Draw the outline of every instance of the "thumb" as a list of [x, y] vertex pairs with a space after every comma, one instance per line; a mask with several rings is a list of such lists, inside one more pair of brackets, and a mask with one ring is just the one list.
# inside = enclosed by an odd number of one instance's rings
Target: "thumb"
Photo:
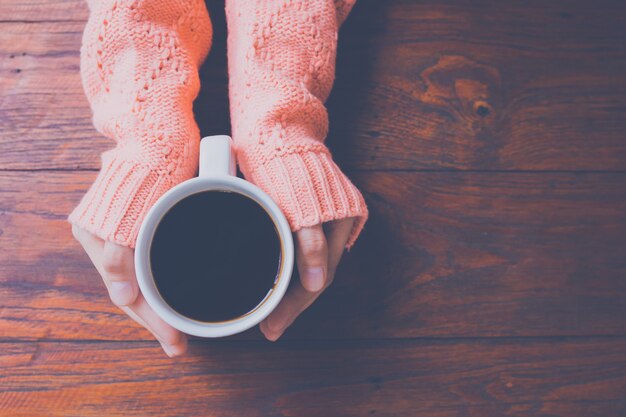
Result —
[[310, 227], [304, 228], [296, 232], [296, 254], [298, 269], [302, 285], [307, 291], [314, 292], [320, 291], [325, 285], [327, 278], [328, 250], [326, 238], [321, 224]]
[[111, 299], [113, 303], [119, 306], [127, 306], [133, 303], [137, 298], [139, 291], [136, 279], [134, 265], [134, 252], [131, 248], [119, 245], [112, 242], [106, 241], [104, 244], [102, 258], [103, 279], [107, 287]]

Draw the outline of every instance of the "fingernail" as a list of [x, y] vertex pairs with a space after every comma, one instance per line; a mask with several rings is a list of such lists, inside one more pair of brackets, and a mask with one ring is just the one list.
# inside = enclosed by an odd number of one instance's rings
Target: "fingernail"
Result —
[[166, 344], [160, 341], [159, 342], [167, 355], [171, 358], [179, 356], [186, 352], [188, 344], [187, 338], [185, 336], [181, 336], [180, 342], [174, 345], [170, 344]]
[[174, 357], [174, 354], [169, 346], [162, 343], [160, 343], [164, 351], [170, 358]]
[[268, 340], [274, 342], [278, 340], [282, 335], [282, 332], [278, 333], [273, 333], [268, 336], [267, 337]]
[[309, 291], [315, 292], [321, 290], [324, 284], [324, 269], [321, 267], [308, 268], [305, 273], [306, 287]]
[[263, 332], [265, 337], [270, 341], [274, 342], [275, 341], [281, 336], [284, 330], [280, 327], [276, 328], [271, 327], [268, 322], [268, 324], [267, 328], [265, 332]]
[[281, 323], [277, 322], [276, 318], [271, 316], [269, 316], [266, 321], [267, 321], [267, 330], [272, 334], [276, 333], [281, 330]]
[[129, 304], [132, 300], [133, 294], [132, 287], [129, 282], [121, 281], [113, 281], [110, 286], [110, 296], [112, 300], [115, 304], [123, 306]]

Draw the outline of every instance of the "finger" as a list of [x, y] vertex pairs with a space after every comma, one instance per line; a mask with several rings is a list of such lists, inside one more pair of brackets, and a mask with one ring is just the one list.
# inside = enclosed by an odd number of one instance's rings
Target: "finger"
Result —
[[299, 281], [295, 281], [289, 289], [279, 304], [261, 324], [260, 329], [269, 341], [276, 341], [301, 313], [317, 299], [322, 291], [315, 292], [311, 292], [305, 289]]
[[[260, 330], [269, 340], [276, 341], [303, 311], [311, 305], [320, 295], [321, 291], [313, 293], [304, 288], [298, 281], [292, 285], [281, 302], [277, 307], [260, 325]], [[330, 285], [334, 277], [334, 273], [342, 256], [354, 223], [354, 218], [348, 218], [330, 222], [325, 225], [326, 229], [328, 257], [328, 262], [327, 266], [328, 272], [324, 288]]]
[[107, 274], [103, 267], [103, 256], [105, 241], [90, 233], [73, 225], [72, 231], [74, 236], [80, 243], [103, 280], [108, 291], [109, 287], [105, 278]]
[[184, 353], [187, 348], [187, 336], [163, 321], [150, 307], [141, 293], [140, 293], [135, 301], [132, 305], [120, 307], [123, 311], [139, 324], [149, 330], [160, 343], [167, 355], [171, 357], [178, 356]]
[[[157, 316], [155, 312], [151, 309], [137, 288], [137, 295], [134, 301], [127, 306], [119, 306], [126, 314], [143, 327], [150, 331], [160, 343], [164, 351], [171, 357], [179, 355], [185, 352], [187, 347], [187, 336], [170, 326]], [[108, 282], [105, 278], [109, 273], [103, 269], [104, 248], [107, 242], [84, 230], [76, 226], [72, 226], [72, 231], [73, 235], [81, 244], [106, 284]], [[132, 276], [136, 285], [136, 280], [134, 270], [134, 263], [130, 262], [132, 266]], [[125, 258], [120, 264], [128, 266], [130, 260]]]
[[316, 225], [316, 226], [304, 228], [296, 232], [296, 254], [297, 264], [301, 282], [303, 288], [311, 292], [315, 292], [319, 291], [324, 287], [327, 275], [328, 249], [326, 239], [322, 225]]
[[101, 267], [102, 263], [102, 252], [104, 244], [103, 240], [80, 228], [72, 224], [72, 233], [74, 237], [81, 245], [101, 276], [103, 276], [104, 272]]
[[352, 231], [355, 219], [353, 217], [334, 221], [325, 224], [329, 255], [328, 266], [328, 278], [326, 284], [327, 286], [331, 284], [334, 278], [335, 272], [343, 254], [348, 240]]
[[180, 355], [186, 350], [187, 344], [186, 336], [163, 321], [149, 306], [139, 291], [134, 268], [133, 250], [107, 241], [104, 244], [102, 257], [103, 261], [104, 280], [107, 285], [111, 299], [128, 315], [134, 320], [151, 332], [160, 343], [164, 351], [171, 357]]
[[134, 262], [134, 252], [131, 248], [119, 245], [107, 240], [104, 244], [102, 254], [102, 268], [104, 272], [103, 279], [108, 289], [110, 297], [114, 304], [120, 306], [126, 306], [132, 304], [137, 298], [139, 291], [135, 273]]

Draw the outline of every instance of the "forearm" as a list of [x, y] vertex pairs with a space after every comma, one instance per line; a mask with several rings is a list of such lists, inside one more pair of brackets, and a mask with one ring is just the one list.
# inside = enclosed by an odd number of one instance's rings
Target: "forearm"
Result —
[[211, 36], [211, 27], [203, 0], [173, 0], [111, 1], [90, 1], [90, 16], [84, 32], [81, 53], [81, 75], [85, 92], [92, 109], [94, 125], [99, 132], [115, 141], [115, 147], [102, 155], [102, 169], [91, 188], [68, 220], [104, 239], [132, 247], [143, 216], [156, 199], [170, 187], [193, 175], [197, 166], [199, 132], [193, 117], [192, 104], [199, 90], [198, 68], [208, 53]]
[[330, 93], [334, 79], [338, 28], [350, 5], [339, 8], [332, 0], [298, 1], [277, 3], [260, 0], [227, 0], [227, 6], [231, 118], [235, 143], [241, 168], [245, 176], [271, 194], [284, 211], [294, 230], [320, 223], [346, 217], [358, 217], [349, 245], [354, 242], [367, 216], [367, 209], [360, 193], [337, 167], [323, 142], [328, 132], [328, 116], [324, 103]]
[[[206, 55], [210, 41], [211, 31], [204, 5], [200, 0], [189, 1], [181, 0], [111, 1], [92, 2], [90, 17], [85, 29], [81, 51], [81, 75], [86, 95], [92, 107], [94, 124], [97, 130], [106, 136], [115, 140], [118, 148], [135, 147], [135, 153], [127, 157], [156, 161], [158, 150], [164, 146], [179, 148], [196, 127], [191, 116], [192, 103], [199, 90], [198, 67]], [[161, 126], [166, 119], [176, 121], [172, 126]], [[155, 138], [156, 129], [162, 137]]]

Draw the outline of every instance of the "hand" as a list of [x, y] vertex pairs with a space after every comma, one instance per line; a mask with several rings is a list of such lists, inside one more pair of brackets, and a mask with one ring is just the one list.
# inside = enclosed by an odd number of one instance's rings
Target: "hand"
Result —
[[335, 272], [343, 253], [354, 223], [354, 218], [346, 218], [302, 229], [295, 233], [296, 259], [300, 280], [292, 282], [286, 294], [274, 311], [260, 324], [260, 329], [268, 340], [276, 341], [303, 311], [310, 306], [333, 281]]
[[150, 308], [138, 287], [134, 266], [134, 249], [103, 240], [73, 224], [72, 231], [74, 236], [81, 244], [96, 268], [102, 277], [112, 301], [134, 320], [151, 332], [160, 343], [166, 354], [171, 357], [181, 355], [187, 349], [187, 336], [166, 323]]

